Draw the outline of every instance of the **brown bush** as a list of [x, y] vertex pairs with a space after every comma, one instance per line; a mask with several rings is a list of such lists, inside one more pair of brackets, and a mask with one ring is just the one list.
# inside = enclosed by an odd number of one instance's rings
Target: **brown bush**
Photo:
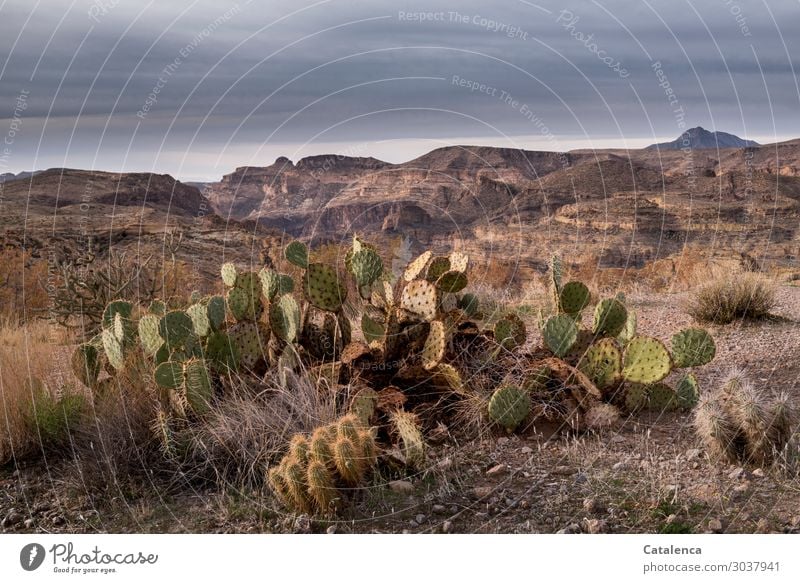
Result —
[[690, 302], [688, 313], [699, 322], [722, 324], [727, 324], [739, 319], [760, 319], [768, 316], [775, 305], [775, 285], [762, 274], [747, 272], [729, 272], [715, 276], [708, 282], [701, 285]]

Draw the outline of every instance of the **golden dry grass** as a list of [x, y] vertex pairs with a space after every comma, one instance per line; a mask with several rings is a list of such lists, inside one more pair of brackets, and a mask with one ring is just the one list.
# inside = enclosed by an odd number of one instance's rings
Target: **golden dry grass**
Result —
[[688, 313], [698, 322], [722, 324], [728, 324], [737, 320], [758, 319], [769, 316], [775, 305], [775, 284], [767, 276], [757, 273], [727, 270], [716, 274], [712, 271], [711, 277], [697, 289], [688, 307]]
[[43, 446], [50, 430], [57, 431], [63, 409], [59, 410], [58, 402], [72, 410], [76, 403], [62, 398], [65, 394], [69, 397], [76, 392], [66, 361], [65, 349], [56, 343], [59, 336], [49, 324], [39, 321], [34, 321], [22, 326], [9, 322], [0, 325], [0, 463], [25, 455]]

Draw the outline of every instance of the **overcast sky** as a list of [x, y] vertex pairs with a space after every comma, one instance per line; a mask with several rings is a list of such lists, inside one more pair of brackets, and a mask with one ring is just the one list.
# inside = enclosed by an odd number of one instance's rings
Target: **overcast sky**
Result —
[[518, 0], [362, 0], [264, 0], [175, 2], [150, 0], [0, 0], [0, 173], [63, 166], [100, 169], [168, 173], [185, 180], [216, 180], [239, 165], [269, 165], [280, 154], [295, 160], [307, 155], [333, 152], [405, 161], [439, 146], [465, 143], [552, 150], [582, 147], [636, 147], [677, 137], [683, 129], [700, 125], [764, 142], [800, 137], [800, 93], [795, 71], [800, 72], [800, 2], [796, 0], [604, 0], [567, 3]]

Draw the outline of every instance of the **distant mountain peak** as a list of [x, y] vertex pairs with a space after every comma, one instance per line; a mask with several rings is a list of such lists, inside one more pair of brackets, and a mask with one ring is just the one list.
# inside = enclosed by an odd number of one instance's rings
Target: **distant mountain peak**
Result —
[[651, 145], [646, 149], [671, 149], [671, 150], [688, 148], [691, 149], [714, 149], [756, 147], [761, 146], [756, 141], [743, 139], [735, 135], [729, 133], [716, 131], [710, 131], [698, 126], [686, 131], [674, 141], [661, 143]]

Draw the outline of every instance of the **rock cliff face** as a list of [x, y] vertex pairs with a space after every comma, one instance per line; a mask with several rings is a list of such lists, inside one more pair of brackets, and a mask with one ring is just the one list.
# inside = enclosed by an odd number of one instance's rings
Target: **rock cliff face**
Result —
[[730, 149], [573, 151], [564, 153], [468, 146], [440, 148], [404, 164], [390, 164], [371, 158], [317, 156], [294, 163], [283, 157], [270, 166], [241, 168], [206, 189], [212, 206], [221, 216], [250, 221], [302, 238], [321, 241], [343, 240], [355, 232], [381, 237], [407, 236], [423, 245], [459, 246], [487, 256], [497, 252], [524, 265], [538, 264], [556, 249], [565, 253], [597, 256], [600, 262], [620, 266], [666, 256], [693, 244], [713, 251], [725, 246], [786, 261], [798, 255], [798, 218], [800, 214], [800, 140], [778, 144]]

